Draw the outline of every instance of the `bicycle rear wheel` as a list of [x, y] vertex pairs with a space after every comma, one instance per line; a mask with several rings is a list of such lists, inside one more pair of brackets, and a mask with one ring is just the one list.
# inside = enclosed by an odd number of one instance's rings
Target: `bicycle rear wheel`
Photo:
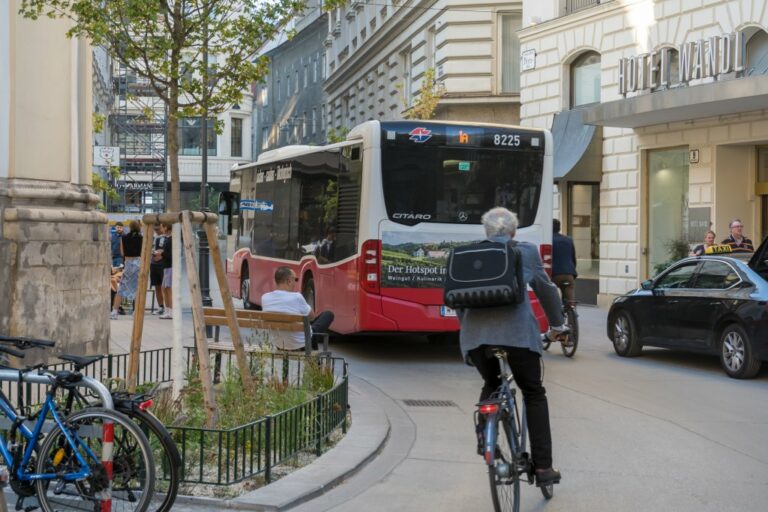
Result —
[[175, 502], [181, 477], [181, 456], [171, 435], [156, 416], [149, 412], [134, 407], [121, 411], [137, 423], [149, 442], [155, 464], [156, 484], [156, 489], [149, 506], [148, 511], [153, 512], [169, 512]]
[[561, 342], [561, 348], [564, 355], [572, 358], [576, 351], [578, 345], [579, 335], [578, 315], [574, 308], [568, 307], [565, 311], [566, 321], [570, 329], [567, 342]]
[[[66, 434], [57, 424], [46, 437], [40, 447], [37, 468], [38, 474], [52, 474], [63, 475], [50, 480], [37, 480], [36, 485], [38, 501], [44, 512], [95, 510], [109, 510], [113, 512], [145, 512], [149, 507], [155, 483], [155, 470], [150, 447], [147, 439], [135, 423], [124, 415], [111, 410], [94, 407], [75, 412], [63, 420], [67, 428]], [[67, 480], [62, 476], [78, 472], [81, 468], [76, 457], [76, 452], [86, 461], [92, 473], [89, 477], [77, 480]], [[99, 459], [110, 450], [108, 435], [113, 430], [112, 460], [113, 474], [110, 486], [107, 466]], [[77, 449], [67, 441], [67, 435], [72, 435]]]
[[513, 418], [506, 414], [499, 414], [496, 419], [496, 427], [497, 436], [495, 457], [492, 465], [489, 465], [489, 478], [492, 500], [495, 512], [518, 512], [520, 507], [520, 480], [514, 455], [518, 442], [514, 437], [512, 426]]

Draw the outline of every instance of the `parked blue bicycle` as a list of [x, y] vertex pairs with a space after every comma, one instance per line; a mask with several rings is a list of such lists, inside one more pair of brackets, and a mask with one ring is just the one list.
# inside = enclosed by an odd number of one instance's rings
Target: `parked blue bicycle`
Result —
[[[44, 512], [86, 510], [97, 512], [144, 512], [149, 506], [155, 483], [155, 468], [149, 443], [135, 423], [122, 414], [105, 407], [89, 407], [63, 418], [56, 401], [56, 391], [84, 385], [86, 379], [80, 372], [66, 371], [47, 372], [42, 364], [18, 370], [0, 369], [0, 380], [17, 382], [17, 407], [13, 405], [4, 392], [0, 389], [0, 410], [7, 419], [5, 436], [0, 436], [0, 454], [9, 470], [10, 486], [19, 498], [17, 510], [23, 509], [25, 499], [36, 496], [39, 505]], [[0, 336], [0, 353], [24, 358], [23, 350], [51, 342]], [[23, 383], [44, 384], [48, 386], [42, 406], [29, 407], [24, 405]], [[103, 405], [111, 407], [112, 401], [108, 391], [91, 382], [101, 396]]]
[[[521, 401], [520, 412], [516, 398], [516, 389], [512, 387], [513, 376], [507, 360], [507, 353], [503, 348], [493, 347], [488, 349], [499, 362], [501, 373], [501, 385], [488, 399], [478, 403], [475, 421], [477, 423], [481, 416], [485, 418], [483, 454], [488, 470], [492, 499], [495, 512], [518, 512], [520, 507], [520, 484], [523, 480], [531, 484], [535, 482], [534, 468], [528, 447], [525, 403]], [[539, 486], [545, 498], [550, 500], [553, 496], [553, 484]]]

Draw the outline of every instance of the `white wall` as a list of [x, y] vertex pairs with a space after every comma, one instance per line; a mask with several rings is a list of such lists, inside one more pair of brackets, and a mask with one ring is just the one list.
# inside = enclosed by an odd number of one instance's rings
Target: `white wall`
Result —
[[11, 53], [10, 48], [11, 43], [10, 22], [10, 17], [14, 14], [9, 3], [5, 3], [5, 8], [0, 8], [0, 178], [5, 178], [9, 176], [10, 122], [11, 107], [10, 92], [10, 57]]

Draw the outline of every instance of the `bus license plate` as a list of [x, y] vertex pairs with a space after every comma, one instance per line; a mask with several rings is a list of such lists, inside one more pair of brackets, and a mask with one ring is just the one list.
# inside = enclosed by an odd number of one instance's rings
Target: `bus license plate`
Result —
[[440, 313], [442, 317], [456, 317], [456, 311], [446, 306], [441, 306]]

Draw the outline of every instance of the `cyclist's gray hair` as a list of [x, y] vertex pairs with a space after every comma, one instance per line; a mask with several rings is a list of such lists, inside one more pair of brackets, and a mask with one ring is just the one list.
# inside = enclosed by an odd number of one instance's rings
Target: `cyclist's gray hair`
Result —
[[481, 220], [487, 236], [503, 236], [507, 235], [514, 238], [518, 225], [518, 218], [516, 214], [503, 207], [495, 207], [483, 214]]

